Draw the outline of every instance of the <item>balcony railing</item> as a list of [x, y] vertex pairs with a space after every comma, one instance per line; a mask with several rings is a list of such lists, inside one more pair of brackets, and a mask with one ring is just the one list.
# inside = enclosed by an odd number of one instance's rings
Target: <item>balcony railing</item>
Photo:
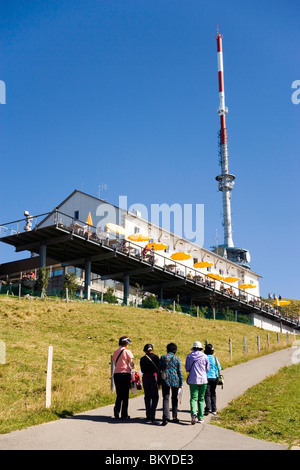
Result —
[[101, 246], [104, 246], [118, 253], [151, 265], [161, 270], [182, 278], [192, 283], [203, 286], [213, 293], [216, 292], [228, 298], [257, 309], [263, 312], [270, 314], [279, 320], [283, 319], [287, 320], [296, 325], [299, 325], [299, 319], [290, 318], [288, 314], [282, 310], [262, 300], [262, 298], [224, 281], [215, 280], [210, 278], [209, 275], [201, 272], [197, 269], [186, 265], [181, 262], [172, 260], [167, 254], [163, 254], [145, 248], [146, 242], [142, 245], [127, 239], [123, 236], [109, 231], [99, 226], [95, 227], [59, 211], [54, 209], [54, 211], [34, 216], [28, 216], [19, 220], [0, 225], [0, 239], [9, 236], [21, 233], [39, 230], [48, 226], [54, 226], [62, 230], [69, 232]]

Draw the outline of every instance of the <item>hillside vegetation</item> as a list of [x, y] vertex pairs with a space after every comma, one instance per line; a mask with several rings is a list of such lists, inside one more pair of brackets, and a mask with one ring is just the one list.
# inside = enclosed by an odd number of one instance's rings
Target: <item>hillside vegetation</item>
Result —
[[[166, 345], [172, 341], [178, 345], [178, 354], [183, 363], [195, 340], [211, 342], [221, 363], [224, 368], [287, 346], [286, 334], [280, 334], [280, 342], [278, 346], [276, 333], [268, 332], [246, 324], [197, 318], [179, 313], [172, 313], [157, 309], [145, 309], [84, 302], [69, 302], [34, 299], [17, 299], [12, 297], [2, 296], [0, 300], [0, 338], [6, 345], [6, 364], [0, 364], [0, 433], [7, 432], [109, 404], [114, 402], [115, 396], [110, 390], [110, 355], [118, 346], [118, 338], [123, 335], [129, 335], [136, 365], [143, 354], [143, 345], [148, 342], [154, 343], [155, 352], [159, 355], [165, 354]], [[53, 347], [52, 407], [45, 410], [45, 400], [47, 358], [49, 344]], [[247, 337], [248, 354], [245, 358], [243, 337]], [[228, 349], [229, 337], [232, 343], [232, 360], [230, 360]], [[257, 335], [260, 335], [260, 353], [257, 352]], [[269, 347], [267, 340], [269, 334]]]

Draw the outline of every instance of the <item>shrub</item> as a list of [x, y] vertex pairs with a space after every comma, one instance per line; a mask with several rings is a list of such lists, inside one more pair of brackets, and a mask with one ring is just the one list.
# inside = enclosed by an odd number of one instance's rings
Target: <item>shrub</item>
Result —
[[35, 293], [36, 291], [41, 293], [41, 298], [43, 298], [45, 297], [48, 284], [49, 280], [49, 272], [45, 267], [39, 269], [37, 279], [34, 288]]
[[74, 295], [75, 294], [77, 289], [78, 279], [75, 273], [69, 272], [67, 273], [66, 273], [64, 281], [64, 288], [63, 293], [65, 296], [66, 288], [67, 288], [70, 295]]
[[159, 304], [157, 298], [156, 299], [155, 295], [150, 295], [146, 297], [142, 300], [142, 307], [145, 308], [158, 308], [159, 306]]
[[115, 304], [117, 302], [117, 298], [114, 294], [114, 289], [112, 287], [108, 287], [107, 292], [103, 294], [103, 301], [104, 301], [111, 304]]

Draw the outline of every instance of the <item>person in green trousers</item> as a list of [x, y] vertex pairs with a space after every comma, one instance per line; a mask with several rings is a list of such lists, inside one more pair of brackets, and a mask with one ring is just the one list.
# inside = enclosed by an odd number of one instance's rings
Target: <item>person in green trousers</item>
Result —
[[210, 368], [209, 360], [203, 352], [202, 342], [196, 341], [191, 349], [192, 352], [186, 358], [185, 368], [189, 375], [187, 381], [190, 388], [190, 400], [191, 422], [193, 425], [197, 423], [203, 423], [204, 418], [205, 396], [208, 381], [207, 380], [207, 372]]

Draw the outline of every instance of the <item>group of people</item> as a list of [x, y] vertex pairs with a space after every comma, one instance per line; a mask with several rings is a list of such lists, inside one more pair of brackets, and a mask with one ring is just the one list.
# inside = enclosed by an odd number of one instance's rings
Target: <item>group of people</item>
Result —
[[[165, 426], [169, 421], [172, 412], [172, 421], [178, 424], [178, 397], [182, 393], [183, 381], [182, 370], [180, 358], [176, 356], [177, 345], [171, 341], [166, 348], [166, 353], [160, 357], [155, 354], [153, 345], [149, 343], [145, 345], [143, 350], [145, 354], [140, 360], [140, 367], [142, 374], [142, 379], [147, 422], [154, 422], [159, 398], [159, 392], [160, 386], [162, 391], [163, 407], [162, 421], [161, 425]], [[215, 414], [217, 410], [216, 401], [216, 389], [218, 376], [222, 366], [214, 355], [214, 347], [210, 344], [206, 344], [204, 352], [201, 342], [195, 341], [185, 361], [185, 368], [189, 375], [187, 380], [190, 390], [190, 411], [192, 424], [203, 423], [204, 415]], [[119, 347], [113, 354], [112, 358], [115, 366], [114, 373], [114, 379], [116, 390], [116, 399], [114, 409], [114, 418], [125, 420], [129, 419], [128, 410], [129, 393], [131, 384], [131, 373], [135, 366], [133, 361], [134, 357], [128, 346], [133, 342], [126, 336], [122, 336], [119, 341]], [[171, 413], [170, 412], [170, 396], [171, 398]]]

